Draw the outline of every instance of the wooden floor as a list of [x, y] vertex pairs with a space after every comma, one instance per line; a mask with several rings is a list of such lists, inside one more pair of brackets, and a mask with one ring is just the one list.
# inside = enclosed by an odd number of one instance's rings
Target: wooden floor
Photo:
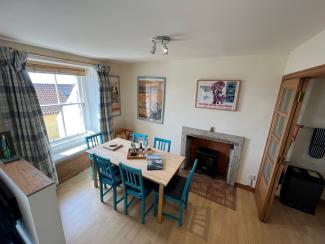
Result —
[[[185, 222], [182, 227], [178, 227], [175, 221], [164, 219], [163, 224], [159, 224], [150, 212], [147, 216], [145, 225], [140, 224], [139, 213], [139, 204], [130, 207], [129, 216], [122, 214], [123, 203], [119, 204], [117, 212], [112, 209], [112, 196], [109, 192], [105, 199], [106, 203], [102, 204], [99, 199], [99, 190], [95, 189], [89, 179], [89, 171], [87, 170], [58, 186], [58, 195], [63, 225], [67, 243], [88, 243], [92, 244], [101, 243], [152, 243], [156, 244], [163, 243], [176, 243], [180, 244], [191, 243], [292, 243], [325, 243], [325, 206], [319, 207], [315, 217], [284, 206], [276, 202], [273, 210], [271, 222], [267, 224], [261, 223], [257, 218], [257, 213], [253, 194], [241, 189], [237, 189], [237, 211], [229, 209], [191, 193], [189, 199], [189, 207], [185, 214]], [[166, 206], [171, 210], [172, 206]]]

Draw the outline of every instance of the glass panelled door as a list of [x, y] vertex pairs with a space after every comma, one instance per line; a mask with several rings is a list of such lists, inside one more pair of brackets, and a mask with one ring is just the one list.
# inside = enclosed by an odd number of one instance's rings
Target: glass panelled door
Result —
[[260, 221], [266, 221], [269, 208], [271, 206], [270, 202], [273, 198], [274, 193], [273, 188], [275, 184], [277, 173], [284, 157], [282, 156], [287, 152], [284, 152], [293, 118], [296, 111], [297, 106], [301, 89], [304, 81], [297, 79], [293, 80], [287, 80], [283, 81], [280, 89], [276, 106], [273, 116], [272, 122], [267, 141], [263, 156], [255, 191], [255, 195]]

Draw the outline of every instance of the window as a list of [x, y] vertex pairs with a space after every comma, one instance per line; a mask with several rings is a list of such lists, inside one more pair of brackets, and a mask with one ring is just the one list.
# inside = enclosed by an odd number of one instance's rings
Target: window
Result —
[[30, 71], [29, 74], [34, 85], [40, 104], [43, 114], [43, 116], [50, 142], [52, 143], [61, 139], [66, 139], [86, 133], [86, 129], [84, 119], [84, 96], [82, 86], [82, 82], [83, 76], [64, 74], [47, 73]]

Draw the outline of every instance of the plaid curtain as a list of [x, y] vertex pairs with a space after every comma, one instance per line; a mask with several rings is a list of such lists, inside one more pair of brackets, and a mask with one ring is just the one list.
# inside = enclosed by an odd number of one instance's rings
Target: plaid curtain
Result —
[[106, 142], [112, 139], [113, 137], [113, 127], [111, 101], [109, 77], [110, 68], [109, 66], [101, 65], [97, 65], [97, 72], [99, 77], [100, 97], [100, 128], [103, 135], [103, 140]]
[[4, 120], [5, 128], [10, 131], [13, 139], [15, 148], [18, 154], [56, 182], [58, 182], [55, 165], [50, 154], [50, 146], [48, 137], [39, 102], [31, 80], [28, 73], [25, 68], [27, 57], [27, 53], [4, 47], [0, 47], [0, 110]]

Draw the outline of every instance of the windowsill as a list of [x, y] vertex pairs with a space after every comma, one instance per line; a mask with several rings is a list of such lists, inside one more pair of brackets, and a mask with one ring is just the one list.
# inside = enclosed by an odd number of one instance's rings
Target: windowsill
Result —
[[88, 147], [84, 144], [80, 145], [79, 145], [57, 153], [54, 156], [53, 154], [53, 159], [55, 163], [56, 164], [65, 160], [69, 159], [78, 155], [85, 151], [87, 148]]
[[73, 141], [85, 138], [90, 133], [92, 132], [86, 132], [86, 133], [74, 136], [69, 137], [56, 140], [55, 140], [51, 142], [50, 143], [50, 144], [52, 148], [55, 147], [63, 145]]

